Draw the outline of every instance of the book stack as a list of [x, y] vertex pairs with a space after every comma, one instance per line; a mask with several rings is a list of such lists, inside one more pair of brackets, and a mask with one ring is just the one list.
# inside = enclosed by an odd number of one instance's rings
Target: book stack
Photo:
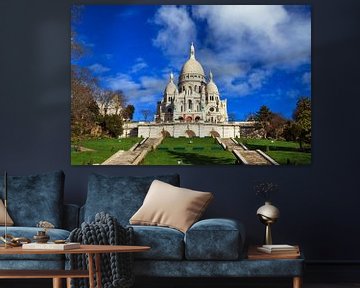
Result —
[[264, 245], [257, 247], [258, 252], [262, 252], [270, 254], [295, 254], [293, 255], [299, 254], [299, 250], [298, 246], [294, 246], [282, 244], [280, 245]]
[[59, 243], [61, 244], [53, 243], [30, 243], [26, 244], [23, 244], [22, 247], [23, 249], [32, 250], [62, 250], [79, 249], [80, 247], [80, 243]]
[[248, 252], [248, 259], [253, 260], [279, 259], [295, 259], [300, 257], [300, 253], [299, 246], [294, 246], [282, 244], [280, 245], [270, 245], [254, 246], [250, 246]]

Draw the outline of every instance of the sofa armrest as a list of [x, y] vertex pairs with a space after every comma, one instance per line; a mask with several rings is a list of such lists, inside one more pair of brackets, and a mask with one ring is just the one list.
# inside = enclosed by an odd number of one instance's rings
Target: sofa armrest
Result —
[[245, 240], [245, 228], [239, 221], [231, 219], [217, 218], [212, 219], [207, 219], [196, 222], [186, 233], [185, 238], [185, 258], [189, 260], [235, 260], [239, 258], [242, 253]]
[[79, 227], [79, 206], [74, 204], [64, 204], [63, 209], [63, 228], [68, 230], [70, 231], [78, 227]]

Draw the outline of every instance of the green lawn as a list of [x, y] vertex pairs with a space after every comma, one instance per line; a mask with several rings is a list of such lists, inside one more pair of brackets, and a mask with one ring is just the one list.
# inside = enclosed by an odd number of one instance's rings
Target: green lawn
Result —
[[281, 165], [307, 165], [311, 163], [311, 145], [304, 145], [304, 149], [302, 152], [298, 142], [284, 141], [277, 140], [259, 139], [241, 138], [243, 139], [235, 139], [239, 142], [241, 142], [246, 145], [250, 149], [259, 149], [263, 151], [271, 157]]
[[216, 140], [212, 138], [165, 138], [155, 151], [151, 151], [145, 158], [142, 165], [194, 165], [235, 164], [236, 160], [235, 156], [231, 152], [223, 150], [219, 144], [217, 144]]
[[[141, 141], [143, 139], [135, 137], [130, 138], [114, 139], [115, 138], [92, 139], [82, 140], [78, 143], [72, 143], [71, 148], [71, 165], [85, 165], [100, 164], [108, 158], [119, 150], [128, 150], [136, 143]], [[80, 152], [75, 148], [78, 146], [85, 148], [91, 149], [94, 151], [84, 151]]]

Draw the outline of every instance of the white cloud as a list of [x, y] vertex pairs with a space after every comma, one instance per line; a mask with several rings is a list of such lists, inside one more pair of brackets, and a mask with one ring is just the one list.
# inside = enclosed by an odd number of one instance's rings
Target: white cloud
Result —
[[289, 90], [286, 92], [286, 96], [291, 99], [295, 99], [299, 97], [300, 92], [299, 91], [295, 89], [290, 89], [292, 90]]
[[137, 80], [130, 76], [126, 74], [119, 73], [116, 76], [103, 78], [102, 80], [107, 88], [114, 90], [122, 90], [128, 102], [134, 104], [136, 109], [139, 109], [138, 105], [142, 106], [143, 105], [148, 103], [152, 103], [152, 105], [161, 99], [162, 95], [162, 91], [166, 85], [167, 81], [166, 77], [155, 77], [145, 76], [141, 77]]
[[196, 42], [196, 28], [195, 24], [191, 18], [188, 11], [186, 7], [182, 6], [178, 7], [174, 6], [163, 6], [159, 8], [154, 17], [153, 22], [161, 27], [155, 39], [153, 39], [153, 44], [158, 47], [162, 49], [166, 54], [172, 56], [176, 56], [183, 55], [184, 51], [188, 51], [191, 42]]
[[[190, 42], [194, 41], [196, 52], [196, 57], [204, 67], [207, 75], [211, 69], [219, 89], [227, 93], [227, 97], [245, 96], [256, 90], [260, 89], [271, 75], [274, 68], [279, 69], [292, 70], [305, 63], [310, 63], [311, 33], [311, 24], [310, 17], [293, 9], [289, 10], [279, 5], [194, 5], [191, 10], [183, 6], [163, 6], [156, 13], [154, 23], [162, 27], [153, 41], [154, 45], [162, 49], [169, 58], [169, 66], [179, 69], [188, 56]], [[201, 41], [196, 41], [197, 35], [201, 35]], [[195, 26], [201, 20], [201, 25]], [[201, 31], [195, 31], [202, 27]]]
[[141, 58], [137, 58], [136, 61], [136, 63], [131, 67], [130, 72], [131, 74], [136, 73], [148, 67], [148, 64]]
[[92, 71], [97, 74], [101, 74], [110, 70], [110, 68], [106, 67], [99, 63], [95, 63], [95, 64], [90, 65], [88, 68]]
[[307, 85], [311, 83], [311, 72], [306, 72], [302, 75], [302, 79], [301, 79], [303, 84]]
[[193, 7], [193, 16], [201, 20], [206, 21], [207, 25], [206, 34], [206, 45], [211, 45], [217, 54], [224, 54], [223, 58], [234, 61], [253, 61], [268, 66], [280, 65], [286, 68], [310, 62], [311, 32], [311, 27], [310, 18], [298, 13], [289, 12], [281, 5], [201, 5]]
[[105, 78], [103, 78], [105, 85], [109, 88], [113, 90], [120, 90], [124, 92], [129, 91], [135, 91], [141, 88], [141, 85], [135, 82], [129, 75], [121, 73], [118, 73], [117, 75]]

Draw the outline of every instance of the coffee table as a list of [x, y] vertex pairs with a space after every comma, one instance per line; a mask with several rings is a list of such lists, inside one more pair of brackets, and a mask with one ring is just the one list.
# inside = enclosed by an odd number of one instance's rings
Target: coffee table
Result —
[[0, 248], [0, 254], [8, 255], [10, 254], [14, 255], [37, 254], [87, 254], [88, 258], [88, 270], [0, 270], [0, 279], [16, 279], [53, 278], [53, 288], [58, 288], [62, 287], [62, 279], [67, 278], [68, 288], [72, 278], [89, 278], [89, 288], [95, 288], [95, 281], [93, 275], [95, 274], [97, 288], [102, 288], [101, 279], [101, 253], [116, 253], [139, 252], [149, 251], [150, 247], [146, 246], [104, 245], [80, 245], [80, 248], [68, 250], [26, 250], [21, 247], [4, 248]]

